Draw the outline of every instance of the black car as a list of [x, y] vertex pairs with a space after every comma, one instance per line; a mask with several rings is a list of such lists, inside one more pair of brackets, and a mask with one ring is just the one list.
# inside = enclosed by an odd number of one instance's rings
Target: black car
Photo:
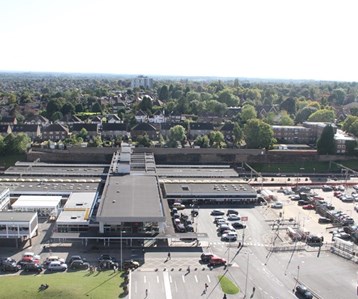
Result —
[[8, 259], [3, 261], [2, 260], [1, 269], [2, 271], [7, 272], [16, 272], [20, 270], [21, 268], [21, 266], [17, 265], [16, 261], [15, 261], [12, 259]]
[[103, 254], [98, 258], [98, 262], [105, 261], [111, 261], [116, 262], [116, 259], [113, 257], [107, 254]]
[[24, 265], [23, 270], [27, 272], [34, 272], [41, 273], [43, 269], [43, 267], [39, 264], [33, 263], [29, 263]]
[[72, 256], [71, 256], [67, 263], [69, 265], [71, 265], [72, 262], [76, 260], [78, 260], [86, 262], [86, 259], [81, 257], [82, 256], [76, 255]]
[[69, 268], [72, 270], [84, 270], [89, 269], [90, 265], [89, 263], [82, 260], [74, 260], [70, 263], [72, 264], [69, 264]]
[[235, 210], [230, 209], [226, 211], [228, 212], [226, 214], [227, 216], [231, 214], [239, 215], [239, 212]]
[[246, 228], [246, 225], [240, 222], [234, 222], [230, 224], [232, 225], [231, 226], [235, 228], [236, 229], [242, 229]]
[[119, 263], [115, 262], [112, 260], [101, 260], [98, 265], [98, 266], [101, 270], [118, 269], [119, 267]]
[[297, 206], [301, 206], [310, 204], [310, 201], [308, 200], [298, 200], [297, 204], [299, 205]]
[[312, 293], [304, 286], [300, 285], [299, 284], [296, 288], [296, 294], [300, 295], [300, 298], [308, 299], [312, 299], [313, 297]]
[[214, 216], [220, 216], [225, 214], [225, 212], [221, 210], [212, 210], [211, 215]]
[[123, 268], [126, 269], [135, 269], [139, 267], [140, 266], [139, 262], [132, 260], [127, 260], [123, 262]]
[[320, 217], [318, 220], [318, 224], [319, 223], [323, 224], [332, 223], [332, 220], [328, 218], [324, 217]]

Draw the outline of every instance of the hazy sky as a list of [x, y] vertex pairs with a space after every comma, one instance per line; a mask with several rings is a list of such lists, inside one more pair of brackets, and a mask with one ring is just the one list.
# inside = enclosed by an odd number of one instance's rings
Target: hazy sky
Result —
[[222, 76], [268, 78], [358, 81], [358, 21], [357, 12], [358, 2], [354, 0], [298, 0], [214, 0], [20, 0], [0, 0], [0, 70], [23, 71], [78, 72], [135, 74]]

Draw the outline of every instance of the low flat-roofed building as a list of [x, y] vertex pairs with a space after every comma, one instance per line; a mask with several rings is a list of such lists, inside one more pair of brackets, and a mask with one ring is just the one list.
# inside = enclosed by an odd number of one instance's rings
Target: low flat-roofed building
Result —
[[140, 233], [145, 231], [146, 227], [155, 226], [160, 230], [165, 220], [159, 188], [158, 182], [156, 176], [127, 175], [125, 176], [115, 176], [109, 177], [106, 184], [102, 195], [102, 199], [98, 210], [96, 218], [100, 225], [99, 230], [100, 233], [107, 233], [105, 232], [117, 233], [124, 228], [127, 233]]
[[87, 231], [90, 219], [90, 214], [96, 199], [96, 192], [82, 192], [80, 193], [72, 193], [66, 202], [64, 206], [63, 210], [58, 217], [56, 222], [57, 232], [74, 232]]
[[18, 198], [12, 205], [12, 209], [15, 211], [30, 212], [37, 212], [39, 217], [47, 217], [51, 215], [56, 216], [58, 215], [62, 197], [60, 196], [31, 196], [23, 195]]
[[183, 181], [179, 183], [166, 181], [163, 185], [164, 187], [164, 195], [167, 200], [175, 200], [179, 199], [183, 202], [190, 202], [197, 201], [198, 203], [221, 202], [244, 204], [253, 203], [257, 202], [257, 193], [255, 189], [248, 184], [240, 183], [226, 183], [220, 182], [216, 183], [196, 182], [187, 182]]
[[37, 234], [38, 226], [38, 220], [37, 213], [31, 212], [8, 212], [0, 211], [0, 238], [12, 238], [19, 239], [23, 240], [30, 239]]
[[224, 166], [202, 165], [198, 166], [190, 165], [156, 165], [156, 174], [160, 177], [210, 177], [214, 178], [223, 177], [227, 178], [230, 177], [238, 177], [238, 173], [233, 169], [228, 166]]
[[7, 207], [10, 202], [10, 192], [9, 188], [4, 187], [0, 186], [0, 210], [2, 210]]

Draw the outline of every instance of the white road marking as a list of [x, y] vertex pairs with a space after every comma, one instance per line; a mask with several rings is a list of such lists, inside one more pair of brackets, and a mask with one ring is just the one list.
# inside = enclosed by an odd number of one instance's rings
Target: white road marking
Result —
[[198, 279], [196, 274], [194, 277], [195, 277], [195, 280], [198, 284]]
[[159, 283], [159, 276], [157, 274], [157, 283]]
[[185, 284], [185, 279], [184, 275], [182, 275], [182, 279]]
[[208, 282], [210, 283], [211, 282], [210, 277], [211, 276], [207, 275]]
[[144, 283], [146, 283], [146, 276], [144, 276]]
[[172, 283], [172, 276], [169, 276], [170, 283]]
[[171, 287], [170, 286], [169, 276], [168, 272], [163, 272], [163, 276], [165, 291], [166, 297], [164, 298], [168, 299], [172, 299]]
[[177, 293], [178, 291], [178, 289], [176, 281], [174, 281], [175, 289]]

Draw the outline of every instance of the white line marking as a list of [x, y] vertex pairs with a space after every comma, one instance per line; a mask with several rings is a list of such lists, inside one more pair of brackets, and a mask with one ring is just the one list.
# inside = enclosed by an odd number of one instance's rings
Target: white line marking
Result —
[[194, 277], [195, 277], [195, 280], [198, 284], [198, 279], [196, 274]]
[[159, 283], [159, 276], [157, 274], [157, 283]]
[[184, 275], [182, 275], [182, 279], [185, 284], [185, 279]]
[[163, 276], [165, 292], [166, 296], [165, 298], [168, 299], [172, 299], [171, 286], [170, 288], [169, 276], [168, 272], [163, 272]]
[[211, 282], [210, 277], [211, 276], [207, 275], [208, 282], [210, 283]]
[[172, 276], [169, 276], [170, 283], [172, 283]]
[[146, 283], [146, 276], [144, 276], [144, 283]]

